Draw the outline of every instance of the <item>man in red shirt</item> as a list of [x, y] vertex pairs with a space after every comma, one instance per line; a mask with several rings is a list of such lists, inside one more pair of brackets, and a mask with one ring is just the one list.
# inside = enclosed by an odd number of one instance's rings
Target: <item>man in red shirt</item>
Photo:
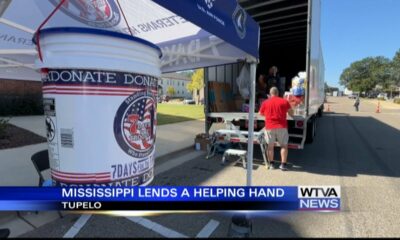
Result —
[[265, 139], [267, 143], [267, 157], [271, 164], [270, 163], [271, 168], [275, 168], [274, 163], [274, 146], [275, 142], [278, 142], [281, 148], [281, 164], [279, 168], [282, 170], [287, 170], [286, 164], [287, 160], [288, 150], [288, 146], [287, 146], [289, 137], [287, 127], [287, 113], [291, 116], [293, 116], [293, 110], [290, 105], [288, 101], [280, 97], [279, 96], [279, 92], [276, 87], [272, 87], [270, 90], [271, 97], [263, 102], [260, 109], [259, 114], [265, 117]]

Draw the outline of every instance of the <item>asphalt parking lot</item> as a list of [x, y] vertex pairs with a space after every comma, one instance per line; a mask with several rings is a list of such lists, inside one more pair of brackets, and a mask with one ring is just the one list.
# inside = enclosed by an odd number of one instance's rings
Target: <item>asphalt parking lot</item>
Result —
[[[373, 103], [361, 100], [360, 111], [356, 113], [352, 106], [353, 101], [343, 97], [339, 98], [329, 97], [328, 101], [330, 112], [325, 112], [323, 117], [318, 120], [317, 135], [313, 143], [300, 150], [289, 150], [290, 169], [286, 173], [279, 170], [268, 170], [263, 166], [260, 154], [256, 153], [256, 163], [253, 177], [254, 185], [342, 185], [342, 211], [337, 213], [263, 212], [252, 215], [253, 230], [251, 236], [256, 237], [400, 237], [400, 231], [400, 153], [400, 108], [382, 108], [380, 113], [375, 113], [376, 107]], [[91, 237], [95, 238], [108, 237], [140, 237], [144, 238], [161, 237], [227, 237], [232, 213], [185, 212], [187, 213], [148, 214], [137, 216], [128, 213], [124, 216], [117, 216], [101, 214], [91, 215], [70, 214], [21, 236], [23, 237]], [[180, 152], [179, 158], [189, 157], [191, 159], [157, 175], [152, 185], [246, 185], [246, 171], [239, 165], [229, 164], [224, 166], [220, 166], [220, 156], [206, 161], [205, 154], [194, 155], [189, 152]], [[175, 159], [171, 157], [163, 162]]]

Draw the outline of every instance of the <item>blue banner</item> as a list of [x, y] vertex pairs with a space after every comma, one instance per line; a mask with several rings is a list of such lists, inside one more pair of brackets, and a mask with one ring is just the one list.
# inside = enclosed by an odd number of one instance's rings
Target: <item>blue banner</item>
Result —
[[315, 210], [340, 210], [340, 191], [333, 188], [299, 187], [295, 186], [283, 187], [276, 186], [270, 187], [251, 187], [183, 186], [148, 186], [144, 187], [19, 187], [0, 187], [0, 210], [91, 210], [95, 209], [108, 210]]
[[176, 0], [172, 1], [168, 0], [153, 0], [158, 4], [167, 9], [175, 13], [212, 34], [220, 38], [234, 46], [257, 58], [259, 57], [259, 26], [252, 18], [239, 4], [236, 0], [226, 0], [222, 1], [208, 0], [194, 0], [190, 1], [186, 0]]

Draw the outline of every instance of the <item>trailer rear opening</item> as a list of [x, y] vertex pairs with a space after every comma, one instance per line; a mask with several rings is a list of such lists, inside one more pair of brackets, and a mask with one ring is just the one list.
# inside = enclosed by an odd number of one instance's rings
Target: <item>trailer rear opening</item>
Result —
[[[260, 25], [260, 61], [257, 67], [257, 77], [261, 74], [268, 74], [270, 68], [274, 66], [278, 67], [281, 85], [280, 89], [288, 92], [292, 86], [292, 79], [301, 72], [306, 72], [306, 86], [302, 111], [297, 112], [294, 118], [288, 118], [289, 142], [289, 148], [302, 149], [305, 143], [312, 143], [316, 133], [317, 117], [322, 115], [324, 98], [324, 66], [320, 41], [320, 0], [311, 1], [305, 0], [292, 1], [288, 0], [278, 1], [271, 0], [267, 1], [245, 0], [238, 1]], [[245, 63], [239, 59], [239, 63], [205, 68], [205, 101], [206, 105], [205, 109], [207, 120], [205, 125], [207, 134], [213, 123], [228, 121], [242, 131], [247, 131], [248, 127], [246, 103], [239, 91], [236, 80]], [[264, 126], [264, 117], [256, 115], [255, 131], [260, 131]], [[256, 112], [262, 99], [256, 99]]]

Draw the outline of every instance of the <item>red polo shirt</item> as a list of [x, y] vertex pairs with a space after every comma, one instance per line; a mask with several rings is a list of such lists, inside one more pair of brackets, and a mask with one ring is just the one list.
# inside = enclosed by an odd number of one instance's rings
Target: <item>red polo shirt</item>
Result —
[[269, 99], [264, 101], [262, 104], [259, 112], [265, 116], [265, 119], [266, 129], [287, 128], [287, 113], [288, 111], [291, 107], [288, 101], [282, 98], [275, 96], [274, 96]]

